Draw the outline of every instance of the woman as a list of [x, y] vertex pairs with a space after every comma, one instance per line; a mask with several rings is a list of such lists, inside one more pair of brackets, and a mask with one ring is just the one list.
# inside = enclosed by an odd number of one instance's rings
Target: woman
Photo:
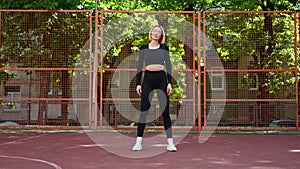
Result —
[[[136, 151], [142, 150], [142, 139], [146, 123], [146, 118], [151, 104], [150, 103], [152, 96], [152, 91], [156, 89], [163, 118], [164, 122], [164, 128], [166, 132], [167, 138], [167, 151], [178, 151], [173, 142], [172, 134], [171, 121], [169, 113], [169, 96], [172, 92], [172, 68], [170, 60], [169, 49], [167, 45], [164, 45], [165, 39], [165, 31], [161, 26], [157, 25], [150, 29], [149, 35], [150, 43], [141, 46], [137, 65], [136, 87], [136, 91], [141, 97], [141, 112], [138, 125], [136, 143], [132, 149]], [[144, 64], [146, 69], [143, 79], [143, 83], [141, 84], [142, 71]], [[164, 71], [166, 66], [166, 72]]]

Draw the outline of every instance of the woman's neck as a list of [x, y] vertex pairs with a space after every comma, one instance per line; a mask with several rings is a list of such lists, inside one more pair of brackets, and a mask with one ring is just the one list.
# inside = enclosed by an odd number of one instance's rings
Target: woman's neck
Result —
[[152, 40], [149, 44], [149, 48], [153, 49], [158, 48], [160, 47], [160, 43], [159, 45], [158, 41], [154, 41]]

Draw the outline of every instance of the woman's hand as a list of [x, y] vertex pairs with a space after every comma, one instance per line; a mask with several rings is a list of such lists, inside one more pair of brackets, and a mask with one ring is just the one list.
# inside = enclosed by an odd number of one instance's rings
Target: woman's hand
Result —
[[141, 85], [137, 85], [136, 90], [137, 94], [140, 96], [141, 96], [142, 90], [142, 89]]
[[167, 91], [168, 95], [171, 95], [172, 93], [172, 86], [169, 82], [167, 86]]

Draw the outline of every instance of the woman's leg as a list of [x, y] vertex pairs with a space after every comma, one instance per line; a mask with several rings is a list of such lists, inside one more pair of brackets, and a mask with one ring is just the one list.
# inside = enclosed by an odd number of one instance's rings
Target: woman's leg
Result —
[[167, 86], [166, 83], [164, 87], [162, 84], [162, 86], [157, 94], [158, 94], [159, 103], [159, 107], [161, 107], [162, 115], [164, 119], [164, 127], [166, 131], [167, 139], [168, 137], [167, 143], [168, 141], [167, 150], [170, 151], [177, 151], [177, 149], [175, 145], [174, 145], [172, 133], [172, 122], [170, 117], [169, 108], [170, 103], [168, 94], [167, 93]]
[[167, 93], [167, 83], [166, 80], [164, 84], [163, 82], [159, 88], [158, 95], [158, 97], [162, 114], [164, 122], [164, 126], [168, 140], [167, 138], [167, 150], [170, 151], [177, 151], [177, 149], [175, 145], [174, 144], [172, 136], [172, 124], [169, 112], [169, 97]]
[[137, 135], [139, 137], [143, 137], [144, 130], [146, 125], [147, 115], [149, 111], [151, 105], [150, 100], [151, 102], [152, 97], [151, 93], [153, 90], [149, 81], [145, 78], [142, 86], [141, 103], [141, 109], [140, 116], [138, 124]]
[[166, 82], [162, 82], [160, 86], [158, 91], [157, 92], [160, 106], [160, 110], [161, 110], [164, 122], [164, 128], [166, 132], [167, 138], [172, 138], [172, 124], [169, 112], [169, 97], [167, 93], [167, 84]]

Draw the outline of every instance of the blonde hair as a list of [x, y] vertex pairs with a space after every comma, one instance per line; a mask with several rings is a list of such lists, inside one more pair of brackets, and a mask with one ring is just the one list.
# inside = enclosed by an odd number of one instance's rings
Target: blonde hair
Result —
[[166, 37], [165, 32], [162, 26], [158, 25], [156, 25], [152, 27], [149, 32], [149, 39], [151, 42], [151, 33], [153, 29], [157, 27], [161, 29], [162, 33], [161, 37], [158, 42], [158, 43], [162, 44], [166, 42], [165, 41]]

